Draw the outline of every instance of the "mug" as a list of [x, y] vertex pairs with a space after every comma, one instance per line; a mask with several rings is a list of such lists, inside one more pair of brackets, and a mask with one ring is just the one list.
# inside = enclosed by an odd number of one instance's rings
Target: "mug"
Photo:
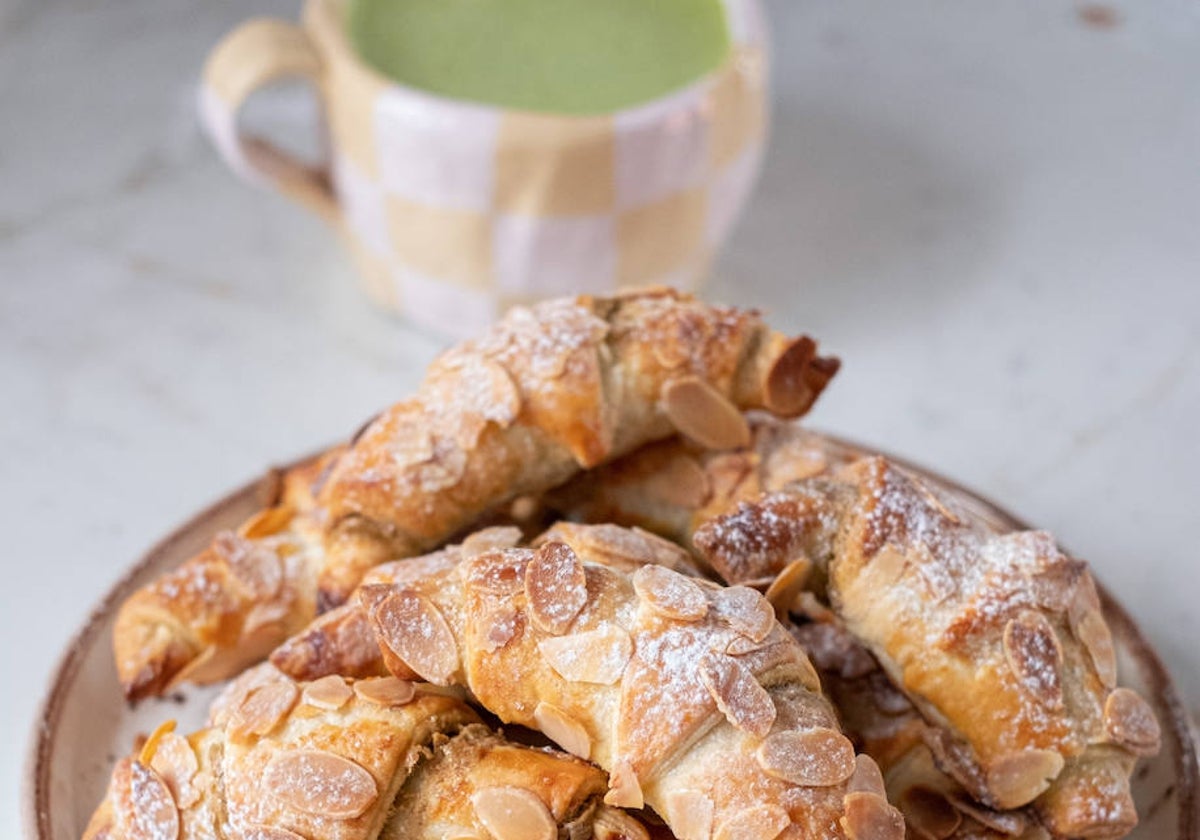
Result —
[[[476, 333], [510, 305], [571, 293], [610, 293], [622, 287], [658, 284], [694, 290], [739, 214], [759, 169], [766, 130], [767, 60], [760, 0], [722, 0], [732, 46], [719, 68], [682, 88], [644, 104], [592, 117], [529, 112], [445, 98], [386, 79], [355, 55], [344, 25], [346, 0], [307, 0], [301, 26], [275, 19], [251, 19], [227, 35], [211, 52], [203, 73], [199, 107], [203, 125], [226, 163], [247, 181], [274, 188], [321, 215], [344, 237], [371, 300], [424, 326], [455, 337]], [[259, 87], [288, 76], [309, 81], [317, 92], [327, 126], [328, 163], [316, 168], [307, 166], [267, 141], [241, 132], [236, 122], [241, 105]]]

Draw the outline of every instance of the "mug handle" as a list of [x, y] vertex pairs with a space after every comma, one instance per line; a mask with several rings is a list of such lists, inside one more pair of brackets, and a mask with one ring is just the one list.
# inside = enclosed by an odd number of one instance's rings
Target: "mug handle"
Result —
[[262, 186], [270, 186], [315, 212], [331, 224], [337, 222], [338, 210], [328, 164], [315, 167], [307, 165], [263, 138], [241, 133], [236, 118], [246, 99], [258, 89], [281, 78], [300, 78], [311, 84], [317, 95], [321, 96], [322, 60], [307, 33], [297, 25], [277, 19], [261, 18], [246, 21], [225, 36], [210, 53], [204, 68], [200, 96], [199, 111], [204, 128], [227, 165], [246, 181]]

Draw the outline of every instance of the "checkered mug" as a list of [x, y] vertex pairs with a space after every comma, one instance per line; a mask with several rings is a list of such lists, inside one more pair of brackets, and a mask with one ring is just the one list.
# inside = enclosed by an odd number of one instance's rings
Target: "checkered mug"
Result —
[[[307, 0], [302, 26], [275, 19], [251, 19], [230, 33], [212, 50], [204, 70], [199, 106], [203, 124], [226, 163], [247, 181], [275, 188], [320, 214], [344, 236], [371, 299], [423, 326], [455, 336], [476, 332], [509, 305], [569, 293], [605, 293], [623, 287], [657, 283], [694, 289], [736, 218], [758, 173], [765, 133], [767, 67], [760, 0], [722, 0], [733, 45], [723, 65], [683, 88], [642, 105], [593, 117], [536, 113], [449, 99], [389, 81], [357, 58], [344, 28], [345, 0]], [[319, 93], [329, 134], [329, 163], [311, 168], [262, 139], [239, 131], [237, 112], [254, 90], [285, 76], [308, 80]]]

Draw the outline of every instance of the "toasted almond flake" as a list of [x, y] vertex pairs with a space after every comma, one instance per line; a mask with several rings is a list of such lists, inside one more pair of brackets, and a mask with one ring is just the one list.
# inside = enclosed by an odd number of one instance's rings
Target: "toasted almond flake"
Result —
[[279, 556], [262, 542], [240, 538], [230, 531], [218, 533], [213, 542], [213, 549], [226, 563], [236, 579], [249, 591], [255, 600], [262, 601], [270, 599], [280, 591], [283, 583], [283, 568]]
[[196, 755], [187, 739], [170, 731], [160, 736], [152, 758], [149, 764], [163, 779], [180, 809], [186, 809], [200, 799], [200, 793], [192, 783], [199, 769], [199, 763]]
[[918, 785], [905, 791], [899, 799], [898, 805], [912, 829], [922, 838], [929, 840], [943, 840], [951, 835], [961, 825], [962, 816], [941, 793], [923, 785]]
[[1055, 630], [1041, 613], [1026, 610], [1006, 624], [1003, 636], [1003, 647], [1007, 663], [1023, 689], [1043, 705], [1054, 710], [1061, 709], [1063, 705], [1061, 672], [1062, 654]]
[[791, 820], [786, 810], [778, 805], [762, 804], [747, 808], [731, 816], [718, 826], [714, 835], [714, 840], [773, 840], [791, 824]]
[[514, 526], [496, 526], [483, 529], [466, 537], [461, 544], [461, 554], [464, 559], [469, 559], [488, 551], [508, 549], [517, 546], [523, 537], [520, 529]]
[[969, 817], [987, 828], [1003, 834], [1014, 836], [1023, 835], [1027, 826], [1027, 821], [1020, 811], [1000, 812], [987, 807], [969, 798], [965, 793], [953, 792], [945, 795], [947, 799], [953, 807], [965, 816]]
[[711, 840], [714, 812], [714, 803], [707, 795], [699, 791], [685, 789], [668, 793], [665, 798], [667, 820], [673, 834], [680, 840]]
[[663, 412], [679, 432], [707, 448], [720, 450], [735, 449], [749, 445], [751, 439], [750, 430], [745, 418], [734, 404], [711, 385], [699, 377], [691, 376], [671, 381], [664, 386], [662, 396]]
[[129, 840], [177, 840], [180, 832], [180, 822], [178, 808], [165, 781], [150, 767], [139, 761], [128, 761], [118, 766], [114, 776], [119, 788], [115, 808]]
[[769, 774], [798, 785], [821, 787], [836, 785], [851, 777], [857, 767], [853, 745], [844, 735], [831, 729], [819, 727], [807, 730], [778, 732], [766, 738], [755, 753], [759, 763]]
[[341, 676], [331, 674], [316, 680], [305, 687], [302, 697], [305, 702], [316, 707], [331, 710], [339, 709], [353, 697], [354, 692]]
[[141, 763], [149, 765], [152, 761], [159, 743], [162, 738], [168, 734], [173, 733], [176, 727], [176, 721], [172, 719], [165, 721], [158, 726], [146, 740], [140, 749], [138, 759]]
[[766, 645], [765, 641], [755, 641], [745, 636], [738, 635], [730, 639], [724, 648], [724, 652], [731, 656], [742, 656], [761, 651]]
[[540, 702], [534, 710], [534, 719], [539, 730], [565, 750], [586, 760], [590, 758], [591, 750], [591, 739], [583, 725], [564, 711], [550, 703]]
[[712, 609], [717, 618], [736, 632], [757, 642], [763, 640], [777, 624], [773, 607], [755, 590], [745, 586], [722, 587], [712, 593]]
[[354, 683], [353, 690], [360, 698], [384, 707], [396, 707], [405, 705], [411, 701], [415, 695], [415, 688], [412, 682], [388, 676], [362, 679]]
[[347, 758], [327, 752], [315, 750], [294, 750], [280, 753], [273, 757], [265, 770], [264, 787], [271, 795], [293, 810], [338, 820], [355, 818], [365, 813], [376, 800], [378, 791], [374, 777], [364, 768]]
[[282, 505], [263, 510], [254, 515], [239, 528], [239, 536], [248, 539], [261, 539], [272, 536], [283, 530], [291, 521], [296, 512], [289, 506]]
[[708, 475], [695, 459], [687, 454], [681, 453], [669, 460], [647, 478], [645, 488], [650, 495], [667, 503], [688, 510], [695, 510], [701, 508], [711, 496]]
[[262, 825], [243, 829], [235, 835], [239, 840], [306, 840], [302, 836], [283, 828]]
[[1030, 802], [1049, 787], [1050, 783], [1062, 770], [1065, 761], [1059, 753], [1051, 750], [1032, 749], [1007, 755], [994, 762], [987, 772], [987, 787], [999, 808], [1007, 810], [1018, 808]]
[[1115, 649], [1111, 633], [1101, 614], [1094, 584], [1090, 576], [1085, 576], [1077, 585], [1074, 598], [1068, 610], [1068, 617], [1072, 633], [1084, 647], [1101, 682], [1107, 689], [1115, 687], [1117, 680], [1117, 670]]
[[566, 631], [587, 602], [587, 583], [582, 563], [566, 543], [554, 541], [542, 545], [526, 568], [524, 586], [530, 618], [537, 627], [548, 633], [560, 635]]
[[447, 685], [458, 668], [459, 660], [458, 649], [453, 634], [441, 613], [433, 603], [410, 589], [400, 589], [385, 597], [371, 615], [375, 628], [381, 640], [394, 655], [416, 674], [429, 682], [440, 685]]
[[759, 737], [765, 737], [770, 730], [776, 716], [774, 703], [768, 693], [758, 682], [754, 675], [738, 660], [708, 652], [700, 663], [700, 674], [703, 682], [719, 708], [732, 725]]
[[487, 628], [484, 638], [484, 649], [490, 653], [505, 647], [514, 639], [524, 626], [525, 621], [524, 614], [519, 611], [510, 602], [505, 602], [496, 606], [484, 620], [483, 626]]
[[486, 593], [500, 596], [513, 594], [522, 590], [524, 582], [524, 571], [535, 552], [524, 549], [486, 551], [461, 563], [458, 567], [458, 573], [466, 586]]
[[647, 565], [637, 570], [631, 578], [636, 594], [655, 612], [667, 618], [690, 622], [700, 620], [707, 614], [708, 606], [705, 594], [693, 580], [663, 566]]
[[771, 365], [765, 383], [765, 405], [769, 411], [783, 417], [793, 417], [804, 413], [817, 398], [806, 379], [808, 369], [816, 356], [816, 344], [809, 336], [801, 336], [792, 340]]
[[797, 597], [807, 584], [813, 568], [812, 563], [805, 557], [801, 557], [786, 565], [769, 585], [764, 596], [774, 609], [777, 618], [782, 621], [792, 609]]
[[290, 711], [297, 701], [299, 692], [295, 684], [284, 681], [274, 681], [261, 686], [251, 691], [237, 708], [229, 723], [229, 731], [236, 737], [243, 738], [268, 735]]
[[625, 758], [617, 758], [614, 763], [609, 775], [609, 789], [606, 793], [603, 800], [606, 804], [616, 807], [639, 809], [644, 806], [644, 797], [639, 780], [629, 760]]
[[592, 830], [595, 840], [650, 840], [649, 834], [643, 824], [630, 814], [624, 811], [602, 804], [597, 809], [593, 823]]
[[1153, 711], [1145, 700], [1135, 692], [1127, 688], [1119, 687], [1112, 691], [1107, 698], [1104, 707], [1104, 718], [1106, 729], [1112, 740], [1138, 755], [1154, 755], [1160, 747], [1161, 730]]
[[481, 789], [472, 794], [471, 799], [476, 815], [487, 830], [498, 840], [554, 840], [557, 836], [557, 824], [544, 802], [533, 792], [524, 788], [509, 786], [495, 786]]
[[872, 793], [886, 797], [886, 790], [882, 774], [876, 761], [867, 755], [858, 755], [855, 759], [855, 769], [848, 783], [847, 788], [849, 792], [863, 792]]
[[613, 685], [619, 681], [632, 653], [632, 642], [627, 632], [615, 625], [607, 624], [594, 630], [563, 636], [546, 638], [538, 643], [539, 650], [546, 661], [558, 674], [569, 681]]
[[844, 815], [840, 820], [848, 840], [905, 840], [905, 824], [902, 815], [883, 798], [875, 794], [862, 792], [850, 792], [843, 797]]

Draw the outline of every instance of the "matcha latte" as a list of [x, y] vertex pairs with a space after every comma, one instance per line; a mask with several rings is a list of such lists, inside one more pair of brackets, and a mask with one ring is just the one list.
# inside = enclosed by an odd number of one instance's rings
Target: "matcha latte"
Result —
[[381, 73], [401, 83], [450, 98], [525, 110], [565, 114], [605, 113], [645, 102], [684, 86], [720, 66], [730, 47], [722, 0], [350, 0], [347, 23], [351, 40], [362, 59]]

